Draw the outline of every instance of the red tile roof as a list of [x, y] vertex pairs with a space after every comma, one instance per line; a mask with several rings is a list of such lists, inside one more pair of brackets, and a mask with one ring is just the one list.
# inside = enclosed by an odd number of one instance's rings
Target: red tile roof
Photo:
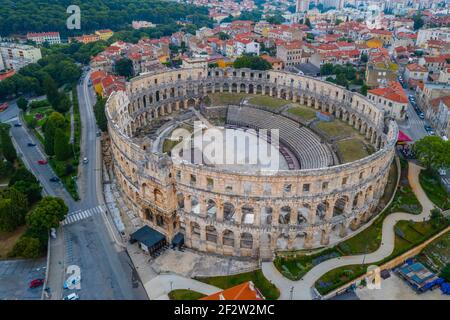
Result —
[[16, 72], [15, 70], [11, 70], [4, 73], [1, 73], [0, 76], [0, 81], [2, 81], [14, 75]]
[[383, 98], [399, 103], [408, 103], [408, 99], [400, 83], [393, 81], [389, 83], [388, 87], [384, 88], [378, 88], [370, 90], [367, 92], [374, 95], [383, 97]]
[[254, 286], [254, 284], [250, 281], [236, 286], [216, 293], [206, 297], [199, 299], [202, 300], [264, 300], [264, 298]]
[[427, 72], [428, 70], [427, 68], [418, 64], [414, 63], [413, 64], [409, 64], [405, 67], [410, 71], [415, 72]]

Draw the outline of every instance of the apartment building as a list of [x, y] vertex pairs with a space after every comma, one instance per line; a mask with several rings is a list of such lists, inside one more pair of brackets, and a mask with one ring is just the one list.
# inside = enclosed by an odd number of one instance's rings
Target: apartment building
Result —
[[42, 58], [41, 49], [28, 45], [13, 43], [0, 43], [0, 70], [8, 70], [13, 69], [17, 71], [23, 67], [31, 63], [35, 63]]

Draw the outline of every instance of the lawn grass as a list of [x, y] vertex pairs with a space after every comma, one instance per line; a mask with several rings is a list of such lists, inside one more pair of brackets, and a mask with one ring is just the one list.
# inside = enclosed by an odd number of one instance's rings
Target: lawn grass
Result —
[[450, 209], [450, 196], [447, 192], [446, 188], [442, 184], [437, 174], [429, 170], [422, 170], [419, 175], [419, 180], [421, 185], [429, 199], [437, 206], [443, 210], [447, 210]]
[[206, 297], [207, 296], [203, 294], [195, 291], [184, 289], [178, 289], [176, 290], [170, 291], [168, 295], [171, 301], [172, 300], [197, 300], [201, 298]]
[[[450, 225], [450, 221], [447, 219], [443, 219], [438, 222], [430, 220], [422, 222], [400, 221], [395, 225], [395, 246], [392, 254], [380, 261], [370, 264], [373, 265], [381, 265], [395, 258], [427, 240], [428, 239]], [[345, 266], [334, 269], [323, 275], [316, 283], [316, 288], [322, 295], [330, 292], [350, 281], [364, 274], [367, 270], [367, 265], [355, 265], [351, 266]], [[352, 270], [352, 272], [348, 272], [347, 270]]]
[[428, 245], [422, 251], [416, 258], [425, 265], [436, 273], [439, 273], [444, 266], [450, 262], [450, 232], [448, 232], [436, 239]]
[[274, 263], [275, 267], [287, 278], [295, 281], [300, 279], [311, 269], [316, 265], [326, 260], [336, 257], [341, 256], [341, 252], [335, 248], [332, 248], [312, 254], [308, 254], [305, 252], [300, 252], [296, 254], [289, 256], [285, 256], [279, 255], [275, 258]]
[[234, 93], [224, 92], [222, 93], [213, 93], [208, 95], [208, 98], [210, 105], [218, 105], [239, 104], [240, 102], [247, 94], [243, 93]]
[[343, 162], [344, 163], [352, 162], [363, 158], [369, 155], [369, 153], [366, 148], [366, 145], [359, 139], [348, 139], [342, 140], [336, 143]]
[[316, 118], [316, 111], [312, 109], [298, 105], [292, 108], [288, 109], [288, 113], [295, 115], [304, 120], [308, 121], [312, 120]]
[[15, 230], [11, 232], [4, 232], [0, 231], [0, 259], [6, 259], [13, 248], [15, 244], [19, 239], [26, 231], [27, 227], [24, 225], [19, 227]]
[[340, 120], [335, 120], [333, 121], [328, 122], [324, 121], [320, 121], [317, 125], [317, 128], [324, 132], [324, 133], [330, 137], [343, 136], [351, 136], [358, 133], [357, 130], [356, 130], [349, 125], [344, 122]]
[[277, 299], [280, 295], [279, 289], [274, 286], [269, 280], [265, 278], [261, 270], [260, 269], [253, 271], [234, 275], [224, 276], [211, 277], [199, 278], [195, 278], [200, 281], [223, 289], [227, 289], [248, 281], [252, 281], [266, 299], [273, 300]]
[[170, 153], [173, 148], [179, 143], [182, 141], [171, 140], [169, 139], [165, 139], [163, 143], [163, 153]]
[[281, 107], [289, 103], [288, 101], [282, 99], [266, 96], [252, 96], [248, 101], [250, 104], [267, 107], [276, 109]]

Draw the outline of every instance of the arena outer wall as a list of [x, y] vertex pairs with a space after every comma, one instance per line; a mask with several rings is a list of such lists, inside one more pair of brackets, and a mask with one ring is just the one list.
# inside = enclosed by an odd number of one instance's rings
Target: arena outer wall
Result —
[[[317, 79], [279, 71], [258, 71], [247, 69], [196, 69], [176, 69], [142, 75], [133, 79], [128, 83], [126, 92], [114, 92], [108, 100], [106, 109], [115, 177], [125, 199], [131, 210], [136, 210], [144, 222], [167, 236], [168, 242], [179, 232], [183, 233], [186, 246], [202, 251], [228, 255], [270, 259], [276, 250], [310, 249], [337, 243], [343, 238], [358, 231], [361, 225], [373, 218], [377, 205], [386, 185], [390, 166], [394, 158], [398, 129], [394, 121], [385, 121], [383, 111], [362, 95], [348, 91], [341, 87]], [[272, 175], [257, 175], [221, 170], [213, 167], [199, 166], [189, 163], [174, 163], [168, 155], [154, 150], [154, 141], [149, 138], [138, 138], [134, 136], [138, 129], [147, 125], [152, 121], [176, 111], [198, 106], [205, 95], [213, 92], [241, 92], [267, 95], [292, 101], [330, 114], [354, 127], [374, 146], [376, 152], [365, 158], [349, 163], [317, 169], [279, 171]], [[246, 214], [252, 214], [253, 223], [244, 223]], [[199, 207], [198, 213], [193, 213], [193, 206]]]

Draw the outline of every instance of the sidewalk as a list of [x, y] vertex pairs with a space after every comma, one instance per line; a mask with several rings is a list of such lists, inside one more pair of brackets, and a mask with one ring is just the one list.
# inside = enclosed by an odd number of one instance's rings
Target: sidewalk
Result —
[[[45, 300], [62, 300], [65, 270], [65, 265], [64, 261], [65, 257], [65, 249], [64, 232], [62, 227], [57, 230], [57, 239], [50, 239], [50, 248], [47, 249], [51, 251], [50, 252], [48, 268], [47, 288], [50, 288], [48, 295], [45, 291], [42, 298]], [[63, 260], [59, 259], [62, 257]]]
[[434, 207], [433, 203], [429, 200], [419, 183], [419, 174], [422, 167], [410, 162], [409, 164], [408, 179], [412, 189], [421, 204], [423, 208], [422, 213], [418, 215], [409, 214], [401, 212], [393, 213], [387, 216], [383, 222], [381, 246], [371, 254], [363, 255], [346, 256], [327, 260], [314, 267], [299, 281], [292, 281], [284, 277], [275, 267], [272, 262], [262, 263], [262, 270], [266, 278], [275, 284], [281, 291], [280, 299], [290, 299], [292, 294], [293, 300], [309, 300], [313, 298], [312, 289], [316, 281], [327, 272], [342, 266], [360, 264], [364, 261], [367, 263], [375, 263], [387, 257], [393, 252], [395, 243], [395, 235], [394, 228], [397, 222], [404, 220], [409, 220], [419, 222], [429, 219], [430, 212]]

